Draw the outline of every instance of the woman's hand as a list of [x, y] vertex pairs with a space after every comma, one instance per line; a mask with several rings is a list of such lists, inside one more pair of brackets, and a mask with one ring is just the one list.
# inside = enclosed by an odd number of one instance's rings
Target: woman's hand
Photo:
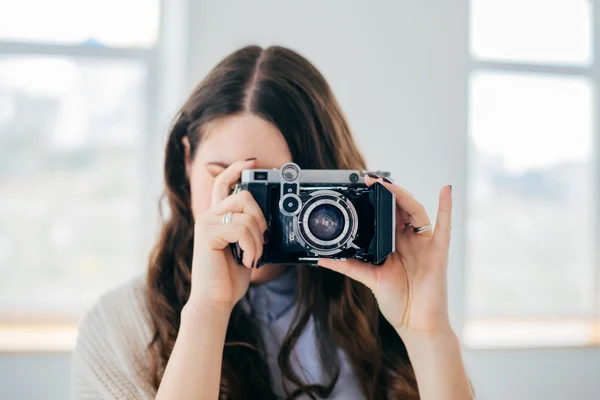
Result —
[[424, 400], [457, 400], [472, 399], [473, 396], [462, 359], [460, 344], [449, 323], [447, 304], [447, 267], [450, 239], [452, 202], [450, 185], [441, 189], [439, 200], [439, 206], [435, 229], [416, 233], [414, 228], [429, 226], [430, 221], [424, 208], [410, 193], [380, 177], [366, 177], [367, 184], [372, 185], [376, 180], [396, 194], [396, 251], [388, 257], [384, 264], [378, 267], [354, 260], [340, 261], [321, 259], [318, 264], [342, 273], [363, 283], [373, 291], [382, 313], [401, 337], [406, 347], [417, 381], [420, 398]]
[[[251, 270], [256, 264], [263, 251], [263, 242], [267, 224], [261, 209], [248, 191], [243, 191], [229, 196], [230, 188], [239, 180], [242, 170], [254, 167], [255, 160], [235, 162], [216, 177], [213, 188], [212, 204], [209, 210], [196, 218], [195, 231], [191, 294], [187, 304], [206, 306], [222, 306], [230, 311], [246, 292], [249, 286]], [[243, 252], [243, 267], [237, 263], [230, 250], [230, 244], [238, 242]], [[226, 223], [224, 216], [231, 212], [231, 222]]]
[[397, 206], [396, 215], [396, 251], [389, 256], [383, 265], [375, 266], [353, 259], [338, 261], [320, 258], [319, 265], [344, 274], [364, 284], [373, 291], [383, 315], [402, 337], [451, 331], [448, 315], [447, 300], [447, 281], [446, 277], [450, 236], [452, 200], [450, 185], [441, 189], [439, 200], [439, 208], [434, 231], [428, 230], [422, 233], [415, 233], [414, 228], [430, 225], [430, 220], [423, 206], [410, 193], [380, 177], [365, 176], [365, 180], [369, 186], [378, 181], [395, 194]]
[[[261, 210], [249, 192], [243, 191], [230, 196], [230, 188], [239, 178], [242, 170], [254, 167], [254, 160], [235, 162], [216, 177], [213, 188], [211, 208], [196, 218], [193, 256], [191, 294], [181, 314], [181, 321], [176, 340], [157, 393], [156, 399], [215, 399], [219, 397], [224, 344], [231, 311], [233, 307], [246, 292], [249, 286], [251, 269], [263, 252], [263, 237], [267, 225]], [[237, 263], [229, 248], [230, 244], [238, 242], [243, 251], [243, 267]], [[233, 216], [229, 222], [223, 217], [229, 213]]]

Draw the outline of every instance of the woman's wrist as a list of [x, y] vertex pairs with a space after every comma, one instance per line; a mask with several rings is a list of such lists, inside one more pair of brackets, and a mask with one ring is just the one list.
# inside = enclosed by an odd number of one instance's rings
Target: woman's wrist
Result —
[[185, 324], [194, 324], [198, 322], [205, 322], [211, 324], [207, 326], [222, 326], [227, 327], [232, 308], [227, 305], [219, 303], [220, 304], [201, 301], [188, 301], [183, 308], [181, 312], [181, 322], [182, 326]]
[[435, 329], [427, 330], [401, 329], [396, 329], [397, 333], [399, 334], [408, 350], [412, 347], [427, 345], [437, 345], [444, 344], [454, 345], [459, 343], [458, 337], [455, 332], [449, 324], [442, 326]]
[[465, 400], [472, 399], [473, 395], [462, 358], [461, 346], [457, 335], [449, 325], [443, 329], [424, 332], [403, 332], [401, 337], [406, 347], [415, 375], [422, 400], [432, 399], [439, 400]]
[[197, 297], [189, 300], [181, 311], [181, 321], [176, 340], [157, 394], [157, 399], [217, 399], [219, 391], [223, 351], [231, 309], [224, 305], [219, 305], [201, 301]]

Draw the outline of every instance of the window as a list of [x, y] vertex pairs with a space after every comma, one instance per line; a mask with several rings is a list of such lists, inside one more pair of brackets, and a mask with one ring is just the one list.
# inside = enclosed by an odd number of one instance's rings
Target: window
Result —
[[[142, 241], [145, 224], [142, 212], [152, 200], [145, 197], [149, 177], [145, 171], [148, 143], [157, 139], [150, 135], [152, 100], [156, 98], [154, 80], [159, 8], [159, 1], [121, 0], [82, 2], [74, 0], [0, 2], [0, 277], [0, 328], [14, 333], [13, 339], [26, 337], [15, 326], [48, 323], [74, 324], [97, 297], [111, 287], [143, 271], [145, 256]], [[0, 347], [8, 343], [0, 337]]]
[[585, 0], [559, 0], [550, 2], [541, 0], [472, 0], [470, 33], [472, 62], [469, 111], [470, 141], [469, 156], [467, 250], [467, 317], [464, 339], [469, 346], [528, 346], [585, 345], [598, 342], [600, 307], [600, 261], [597, 249], [599, 234], [598, 225], [600, 209], [597, 200], [598, 155], [594, 145], [599, 138], [595, 122], [598, 117], [594, 101], [599, 89], [593, 73], [597, 62], [592, 45], [592, 3]]
[[31, 43], [66, 44], [75, 45], [135, 48], [153, 48], [157, 42], [159, 18], [159, 0], [94, 0], [88, 1], [66, 0], [41, 1], [37, 0], [21, 0], [13, 2], [4, 1], [0, 6], [0, 37], [4, 40]]

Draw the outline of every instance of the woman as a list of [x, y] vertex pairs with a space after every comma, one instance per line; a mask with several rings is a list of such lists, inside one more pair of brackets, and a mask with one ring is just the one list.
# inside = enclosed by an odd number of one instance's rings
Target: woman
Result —
[[[305, 398], [360, 399], [469, 399], [471, 394], [456, 336], [451, 329], [447, 313], [446, 272], [450, 233], [451, 187], [442, 188], [435, 232], [422, 205], [388, 179], [371, 174], [364, 179], [368, 185], [379, 182], [395, 193], [397, 201], [397, 250], [379, 268], [356, 261], [319, 260], [320, 267], [267, 265], [258, 269], [264, 243], [269, 240], [267, 221], [249, 192], [229, 193], [245, 168], [276, 168], [292, 160], [305, 169], [365, 169], [365, 164], [337, 102], [322, 75], [305, 59], [291, 50], [275, 46], [264, 50], [254, 46], [241, 49], [221, 61], [193, 92], [179, 114], [170, 133], [166, 150], [165, 175], [170, 211], [150, 261], [148, 278], [130, 283], [104, 296], [82, 321], [75, 358], [75, 389], [77, 398], [246, 399]], [[238, 242], [244, 251], [241, 267], [232, 257], [229, 245]], [[222, 218], [232, 212], [231, 221]]]

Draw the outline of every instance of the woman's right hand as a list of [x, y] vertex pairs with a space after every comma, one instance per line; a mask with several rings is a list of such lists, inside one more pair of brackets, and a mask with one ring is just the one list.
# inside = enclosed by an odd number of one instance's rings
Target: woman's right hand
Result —
[[[251, 268], [253, 268], [262, 254], [265, 234], [268, 227], [261, 209], [248, 191], [243, 191], [230, 195], [230, 188], [239, 180], [242, 170], [252, 168], [256, 161], [252, 160], [235, 162], [216, 177], [213, 188], [211, 208], [195, 219], [195, 233], [193, 254], [191, 294], [187, 304], [194, 306], [224, 307], [230, 311], [246, 292], [250, 282]], [[238, 242], [243, 251], [242, 266], [237, 263], [230, 249], [230, 244]], [[224, 224], [223, 215], [232, 212], [231, 223]]]

